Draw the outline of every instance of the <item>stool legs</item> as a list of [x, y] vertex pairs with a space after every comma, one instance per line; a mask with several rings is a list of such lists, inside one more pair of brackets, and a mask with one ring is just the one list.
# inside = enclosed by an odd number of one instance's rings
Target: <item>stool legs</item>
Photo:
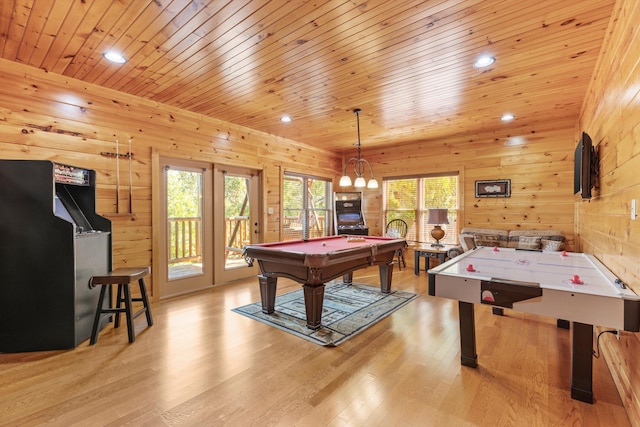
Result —
[[[153, 321], [145, 282], [143, 277], [138, 279], [141, 296], [140, 298], [131, 298], [130, 283], [118, 283], [116, 303], [115, 308], [103, 308], [103, 302], [107, 291], [111, 292], [112, 284], [103, 284], [100, 293], [99, 300], [91, 336], [90, 345], [97, 343], [99, 324], [101, 315], [107, 313], [111, 313], [115, 315], [114, 324], [114, 328], [118, 328], [120, 324], [120, 313], [124, 313], [126, 318], [129, 344], [135, 342], [135, 333], [133, 321], [136, 317], [144, 312], [146, 316], [147, 324], [149, 326], [153, 325]], [[133, 302], [142, 302], [143, 306], [139, 311], [133, 313]]]
[[103, 303], [107, 288], [111, 289], [111, 285], [107, 286], [102, 286], [101, 289], [99, 298], [96, 313], [94, 320], [90, 341], [90, 345], [94, 345], [97, 340], [99, 326], [100, 318], [102, 313], [102, 309]]
[[[116, 301], [116, 308], [114, 312], [115, 316], [114, 317], [114, 328], [118, 328], [120, 324], [120, 314], [122, 311], [121, 303], [125, 301], [124, 300], [122, 296], [123, 288], [124, 284], [118, 284], [117, 290]], [[111, 288], [111, 285], [109, 285], [109, 288]]]
[[[130, 343], [135, 342], [135, 333], [133, 325], [132, 300], [131, 295], [130, 288], [129, 284], [118, 284], [118, 299], [117, 303], [119, 308], [121, 301], [124, 305], [124, 309], [127, 325], [128, 339]], [[119, 325], [119, 317], [120, 311], [116, 315], [116, 322], [113, 328], [117, 328]]]
[[150, 308], [149, 307], [148, 297], [145, 282], [143, 277], [138, 280], [141, 294], [141, 300], [144, 306], [146, 317], [147, 322], [148, 326], [153, 325], [153, 320]]

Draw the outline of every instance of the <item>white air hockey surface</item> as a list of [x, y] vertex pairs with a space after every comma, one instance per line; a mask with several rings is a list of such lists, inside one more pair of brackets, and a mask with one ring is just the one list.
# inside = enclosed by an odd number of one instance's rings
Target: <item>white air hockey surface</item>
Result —
[[[433, 281], [434, 291], [433, 295], [477, 304], [482, 303], [480, 285], [482, 281], [503, 281], [526, 282], [543, 289], [543, 296], [514, 303], [513, 310], [540, 314], [590, 324], [624, 329], [624, 321], [625, 309], [637, 310], [638, 304], [626, 306], [625, 301], [640, 301], [640, 297], [624, 285], [616, 283], [617, 277], [592, 255], [580, 253], [525, 251], [507, 248], [478, 247], [429, 270], [430, 281]], [[575, 278], [582, 284], [574, 283]]]

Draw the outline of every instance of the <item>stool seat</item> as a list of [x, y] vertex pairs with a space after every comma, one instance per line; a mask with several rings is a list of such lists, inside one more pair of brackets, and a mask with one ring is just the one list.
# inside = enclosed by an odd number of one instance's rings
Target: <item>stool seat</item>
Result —
[[89, 286], [93, 288], [97, 285], [104, 285], [126, 283], [130, 283], [146, 276], [150, 274], [150, 267], [127, 267], [125, 268], [119, 268], [103, 275], [97, 276], [93, 276], [90, 280]]
[[[119, 268], [110, 272], [100, 275], [96, 275], [91, 278], [89, 283], [89, 287], [93, 288], [97, 286], [102, 286], [97, 307], [90, 342], [90, 346], [97, 342], [100, 320], [103, 314], [115, 314], [114, 328], [118, 328], [120, 320], [120, 313], [125, 313], [127, 323], [128, 337], [130, 343], [135, 342], [135, 332], [133, 326], [133, 320], [142, 313], [145, 313], [148, 326], [152, 326], [153, 322], [144, 277], [150, 274], [150, 268], [147, 266], [143, 267], [133, 267]], [[118, 285], [117, 295], [115, 308], [110, 307], [106, 308], [103, 307], [104, 300], [107, 290], [111, 292], [113, 283]], [[131, 298], [130, 283], [138, 281], [141, 297], [137, 298]], [[143, 307], [134, 313], [132, 308], [133, 302], [143, 302]]]

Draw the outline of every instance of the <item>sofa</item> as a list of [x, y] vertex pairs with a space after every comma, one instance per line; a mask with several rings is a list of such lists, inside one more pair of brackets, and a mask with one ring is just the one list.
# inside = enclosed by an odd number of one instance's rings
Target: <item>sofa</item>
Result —
[[484, 246], [514, 248], [532, 250], [555, 251], [562, 251], [565, 247], [566, 240], [563, 232], [556, 230], [508, 230], [488, 228], [463, 228], [459, 236], [460, 244], [448, 250], [448, 257], [452, 258], [466, 251], [473, 249], [478, 246]]

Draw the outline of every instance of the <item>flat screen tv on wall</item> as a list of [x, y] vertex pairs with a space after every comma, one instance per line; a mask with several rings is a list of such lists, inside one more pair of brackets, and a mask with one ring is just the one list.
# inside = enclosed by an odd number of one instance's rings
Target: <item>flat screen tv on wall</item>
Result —
[[590, 199], [592, 196], [592, 190], [595, 186], [598, 173], [598, 158], [590, 136], [585, 132], [583, 132], [575, 150], [574, 161], [574, 194], [580, 194], [582, 199]]

